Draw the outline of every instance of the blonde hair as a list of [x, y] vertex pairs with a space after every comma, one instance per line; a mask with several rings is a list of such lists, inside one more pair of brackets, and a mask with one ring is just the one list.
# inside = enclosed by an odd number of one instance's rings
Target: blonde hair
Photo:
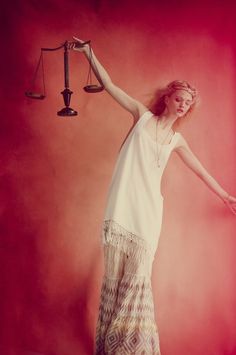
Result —
[[198, 95], [197, 94], [197, 90], [193, 87], [186, 81], [175, 80], [175, 81], [170, 82], [166, 87], [161, 89], [157, 89], [152, 100], [151, 101], [149, 105], [150, 110], [156, 115], [158, 116], [162, 115], [165, 110], [166, 106], [165, 99], [166, 96], [171, 96], [175, 91], [180, 90], [184, 90], [191, 94], [193, 100], [191, 105], [189, 109], [185, 115], [181, 117], [174, 123], [173, 128], [174, 130], [190, 116], [195, 107], [197, 100]]

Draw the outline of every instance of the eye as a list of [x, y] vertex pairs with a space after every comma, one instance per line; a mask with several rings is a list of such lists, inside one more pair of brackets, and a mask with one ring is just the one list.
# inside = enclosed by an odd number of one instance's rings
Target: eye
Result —
[[182, 100], [178, 97], [177, 97], [174, 99], [178, 102], [180, 102]]

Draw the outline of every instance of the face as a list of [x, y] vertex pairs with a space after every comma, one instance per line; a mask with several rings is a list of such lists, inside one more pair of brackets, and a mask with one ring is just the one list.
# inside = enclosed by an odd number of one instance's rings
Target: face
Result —
[[166, 97], [165, 101], [167, 110], [170, 115], [174, 115], [178, 117], [182, 117], [183, 116], [187, 113], [193, 102], [193, 100], [192, 95], [188, 92], [184, 90], [177, 90], [170, 96], [166, 96]]

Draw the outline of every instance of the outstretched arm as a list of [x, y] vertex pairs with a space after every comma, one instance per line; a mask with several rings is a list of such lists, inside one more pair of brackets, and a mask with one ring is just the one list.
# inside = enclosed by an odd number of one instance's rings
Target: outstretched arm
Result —
[[222, 199], [234, 214], [236, 214], [236, 198], [228, 194], [219, 184], [208, 172], [203, 166], [191, 150], [185, 139], [181, 136], [175, 150], [180, 157], [189, 168], [208, 186], [218, 197]]
[[73, 37], [75, 44], [71, 46], [72, 49], [77, 50], [84, 53], [89, 61], [91, 57], [91, 63], [92, 69], [99, 82], [102, 83], [106, 91], [123, 107], [130, 112], [133, 116], [136, 122], [140, 116], [146, 111], [149, 110], [144, 105], [130, 96], [116, 85], [112, 81], [109, 75], [97, 58], [92, 49], [91, 48], [91, 52], [88, 44], [82, 47], [78, 48], [76, 47], [76, 43], [83, 44], [81, 43], [85, 42], [75, 37]]

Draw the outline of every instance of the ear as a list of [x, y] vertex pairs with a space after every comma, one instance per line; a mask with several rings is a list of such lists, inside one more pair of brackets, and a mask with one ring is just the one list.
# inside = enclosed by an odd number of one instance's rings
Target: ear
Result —
[[164, 103], [167, 104], [168, 104], [169, 100], [169, 96], [167, 94], [164, 98]]

